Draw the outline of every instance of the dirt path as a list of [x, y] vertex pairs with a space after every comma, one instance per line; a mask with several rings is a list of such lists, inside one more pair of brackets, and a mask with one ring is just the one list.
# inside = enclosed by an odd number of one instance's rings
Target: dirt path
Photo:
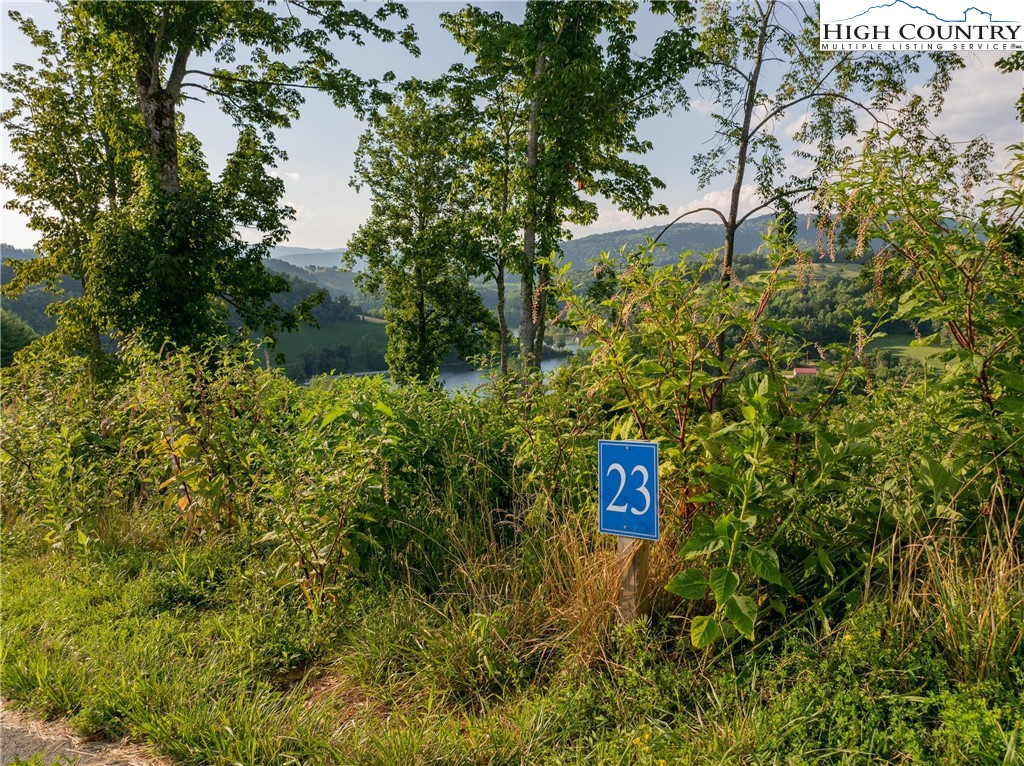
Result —
[[65, 724], [40, 722], [30, 719], [20, 712], [11, 708], [6, 700], [0, 700], [0, 764], [7, 765], [19, 759], [27, 761], [34, 756], [40, 756], [43, 764], [73, 764], [77, 766], [169, 766], [171, 762], [156, 757], [143, 747], [127, 743], [87, 742], [76, 736]]

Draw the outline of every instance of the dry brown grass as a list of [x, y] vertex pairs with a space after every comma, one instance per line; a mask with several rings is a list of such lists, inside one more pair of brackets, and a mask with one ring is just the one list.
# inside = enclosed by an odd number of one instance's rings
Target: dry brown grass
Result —
[[892, 593], [892, 616], [898, 625], [933, 625], [949, 664], [961, 682], [975, 682], [990, 677], [1000, 677], [1009, 670], [1011, 658], [1024, 650], [1024, 557], [1021, 550], [1020, 521], [996, 520], [988, 518], [986, 531], [977, 546], [968, 546], [954, 522], [943, 523], [904, 546], [895, 565], [896, 576]]

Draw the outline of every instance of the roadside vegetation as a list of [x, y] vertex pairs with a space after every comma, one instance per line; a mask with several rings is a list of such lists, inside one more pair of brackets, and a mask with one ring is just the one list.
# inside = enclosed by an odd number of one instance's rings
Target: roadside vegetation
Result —
[[[498, 376], [484, 397], [448, 396], [431, 386], [348, 378], [306, 388], [250, 364], [250, 352], [217, 346], [169, 357], [126, 343], [116, 370], [102, 380], [89, 373], [88, 362], [31, 346], [4, 375], [3, 694], [47, 717], [66, 717], [83, 735], [145, 738], [182, 763], [572, 763], [843, 762], [1018, 763], [1024, 706], [1024, 565], [1021, 560], [1024, 406], [1017, 300], [998, 286], [1021, 267], [1015, 236], [978, 238], [983, 264], [971, 299], [960, 271], [942, 271], [942, 252], [922, 259], [946, 300], [936, 304], [929, 279], [907, 282], [897, 314], [960, 325], [971, 306], [975, 347], [944, 352], [941, 369], [878, 377], [861, 353], [872, 329], [826, 348], [816, 386], [796, 386], [779, 374], [807, 353], [797, 337], [758, 316], [773, 296], [798, 289], [801, 255], [777, 237], [764, 246], [772, 268], [725, 292], [685, 264], [655, 268], [645, 250], [630, 255], [607, 296], [577, 298], [566, 284], [566, 322], [586, 335], [589, 363], [571, 363], [545, 384], [529, 376]], [[652, 557], [653, 612], [632, 625], [615, 624], [615, 545], [596, 533], [596, 441], [607, 436], [660, 441], [663, 535]], [[717, 361], [713, 338], [729, 338], [725, 360]], [[1001, 205], [1020, 193], [1012, 174]], [[719, 390], [723, 408], [706, 411]]]

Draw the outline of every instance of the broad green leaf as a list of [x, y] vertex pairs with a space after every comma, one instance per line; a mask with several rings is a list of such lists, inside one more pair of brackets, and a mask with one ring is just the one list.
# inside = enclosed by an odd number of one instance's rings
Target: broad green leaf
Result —
[[754, 625], [756, 620], [757, 608], [752, 598], [745, 596], [734, 596], [725, 605], [725, 614], [738, 632], [752, 642], [754, 638]]
[[675, 575], [665, 587], [665, 590], [686, 599], [697, 600], [704, 598], [707, 592], [708, 582], [701, 571], [696, 569], [687, 569]]
[[750, 546], [747, 552], [747, 562], [753, 572], [761, 579], [781, 586], [782, 582], [779, 562], [776, 552], [770, 547], [766, 545]]
[[708, 580], [716, 601], [720, 605], [726, 603], [734, 594], [739, 584], [739, 578], [735, 573], [726, 568], [714, 568]]
[[706, 516], [698, 515], [694, 520], [694, 525], [690, 536], [680, 553], [686, 560], [713, 552], [723, 547], [724, 541]]
[[325, 427], [333, 422], [346, 412], [346, 409], [341, 405], [337, 405], [325, 414], [321, 422], [321, 427]]
[[726, 542], [730, 541], [735, 531], [735, 517], [730, 513], [718, 518], [714, 523], [716, 533]]
[[695, 617], [692, 621], [691, 626], [691, 641], [694, 647], [700, 649], [705, 648], [723, 636], [721, 627], [715, 618], [711, 615]]

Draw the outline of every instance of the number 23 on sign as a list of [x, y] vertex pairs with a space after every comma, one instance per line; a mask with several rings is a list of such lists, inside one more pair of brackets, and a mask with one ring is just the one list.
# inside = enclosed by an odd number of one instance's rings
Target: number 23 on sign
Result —
[[599, 440], [598, 444], [599, 502], [599, 530], [604, 533], [643, 539], [659, 540], [658, 477], [658, 446], [655, 442]]

